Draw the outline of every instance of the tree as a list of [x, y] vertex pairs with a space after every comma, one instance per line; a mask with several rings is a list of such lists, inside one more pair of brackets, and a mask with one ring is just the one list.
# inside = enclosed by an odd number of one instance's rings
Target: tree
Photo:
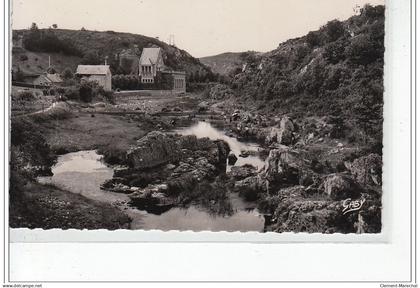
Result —
[[310, 47], [316, 47], [320, 45], [321, 43], [321, 38], [319, 34], [320, 33], [313, 32], [315, 31], [310, 31], [306, 36], [306, 41]]
[[11, 76], [15, 76], [13, 78], [13, 80], [19, 82], [23, 82], [24, 80], [24, 74], [20, 69], [20, 67], [18, 67], [16, 72], [12, 74], [14, 75]]
[[97, 65], [101, 64], [101, 60], [97, 53], [91, 52], [87, 52], [83, 57], [81, 64], [88, 65]]
[[29, 32], [24, 39], [24, 43], [23, 43], [25, 48], [32, 51], [38, 51], [40, 47], [40, 44], [39, 44], [41, 37], [41, 32], [38, 28], [38, 27], [36, 23], [32, 23], [31, 28], [30, 26]]
[[67, 79], [71, 79], [73, 78], [73, 74], [71, 70], [68, 68], [66, 68], [62, 73], [61, 75], [64, 79], [69, 80]]
[[132, 72], [134, 63], [132, 59], [124, 58], [125, 57], [121, 58], [120, 66], [123, 72], [123, 74], [130, 74]]
[[346, 49], [346, 54], [349, 59], [354, 63], [359, 64], [366, 65], [379, 59], [383, 58], [384, 49], [383, 44], [374, 42], [369, 35], [360, 35], [357, 37], [353, 38], [350, 44]]
[[326, 32], [329, 42], [335, 41], [344, 35], [345, 31], [345, 29], [343, 23], [338, 20], [331, 20], [333, 21], [329, 21], [325, 26]]
[[47, 73], [52, 74], [58, 73], [56, 71], [53, 67], [50, 67], [47, 69]]
[[55, 30], [56, 28], [57, 30], [58, 26], [57, 24], [53, 24], [52, 26]]
[[79, 89], [80, 99], [84, 102], [91, 102], [93, 97], [93, 93], [92, 84], [88, 82], [82, 82]]

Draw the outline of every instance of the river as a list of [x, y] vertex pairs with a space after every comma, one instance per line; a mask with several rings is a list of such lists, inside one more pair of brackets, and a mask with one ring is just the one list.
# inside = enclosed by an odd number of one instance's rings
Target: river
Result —
[[[125, 194], [101, 190], [100, 185], [113, 176], [113, 168], [106, 165], [102, 160], [102, 156], [97, 154], [93, 149], [65, 154], [58, 157], [58, 161], [52, 168], [53, 177], [39, 177], [40, 183], [50, 183], [73, 193], [80, 194], [89, 199], [113, 205], [124, 211], [132, 220], [130, 229], [142, 229], [149, 230], [153, 229], [164, 230], [223, 231], [264, 231], [264, 218], [255, 207], [254, 203], [245, 202], [235, 193], [230, 193], [230, 198], [234, 211], [232, 216], [221, 216], [210, 214], [200, 207], [192, 206], [185, 208], [174, 207], [158, 216], [138, 209], [130, 205], [130, 198]], [[242, 143], [231, 137], [224, 135], [221, 131], [214, 128], [208, 123], [202, 122], [180, 132], [185, 135], [191, 134], [212, 139], [224, 139], [235, 153], [242, 151], [256, 151], [256, 145]], [[261, 168], [263, 161], [256, 156], [249, 156], [245, 158], [238, 157], [236, 165], [251, 164]]]

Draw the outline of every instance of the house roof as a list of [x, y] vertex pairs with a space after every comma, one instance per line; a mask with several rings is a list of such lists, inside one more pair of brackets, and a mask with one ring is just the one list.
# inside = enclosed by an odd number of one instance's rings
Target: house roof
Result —
[[108, 73], [109, 69], [109, 65], [78, 65], [76, 72], [76, 74], [85, 75], [105, 75]]
[[50, 82], [54, 83], [58, 83], [63, 82], [62, 78], [61, 77], [58, 73], [52, 74], [47, 73], [45, 76]]
[[160, 54], [161, 48], [143, 48], [143, 50], [140, 59], [140, 65], [147, 65], [156, 64], [158, 60]]

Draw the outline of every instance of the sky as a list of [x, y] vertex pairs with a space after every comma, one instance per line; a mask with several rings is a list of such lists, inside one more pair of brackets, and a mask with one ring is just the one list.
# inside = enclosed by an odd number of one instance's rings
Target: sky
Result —
[[354, 8], [369, 3], [373, 5], [384, 4], [384, 0], [118, 0], [12, 0], [12, 29], [28, 28], [33, 21], [42, 29], [57, 24], [58, 28], [79, 30], [83, 27], [88, 30], [127, 32], [158, 38], [168, 43], [170, 35], [174, 35], [176, 46], [187, 51], [195, 57], [201, 57], [214, 55], [225, 52], [240, 52], [250, 50], [264, 52], [275, 49], [280, 43], [289, 39], [305, 35], [310, 31], [316, 30], [327, 22], [334, 19], [344, 20], [355, 14]]

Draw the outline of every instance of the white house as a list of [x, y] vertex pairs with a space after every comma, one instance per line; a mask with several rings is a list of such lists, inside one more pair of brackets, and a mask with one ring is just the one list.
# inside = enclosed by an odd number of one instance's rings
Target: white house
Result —
[[103, 87], [105, 91], [111, 91], [112, 89], [112, 75], [110, 70], [109, 65], [78, 65], [76, 72], [76, 76], [77, 75], [83, 79], [90, 81], [94, 81], [98, 82], [98, 85]]
[[139, 62], [139, 74], [141, 77], [141, 83], [154, 83], [154, 79], [158, 71], [163, 71], [164, 65], [161, 48], [143, 48], [143, 50]]

